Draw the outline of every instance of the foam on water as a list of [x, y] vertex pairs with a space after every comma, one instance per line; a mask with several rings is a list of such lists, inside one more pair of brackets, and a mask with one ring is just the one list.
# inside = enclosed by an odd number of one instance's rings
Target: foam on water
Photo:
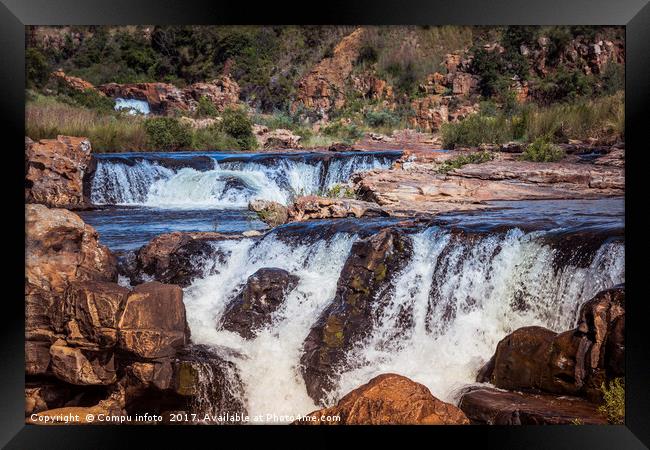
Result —
[[[519, 230], [464, 239], [442, 228], [432, 227], [411, 236], [414, 254], [394, 280], [389, 301], [376, 307], [371, 333], [350, 352], [340, 371], [340, 381], [327, 400], [331, 405], [343, 395], [381, 373], [396, 372], [426, 385], [436, 397], [453, 402], [458, 388], [473, 382], [477, 371], [493, 353], [499, 340], [520, 326], [540, 325], [559, 331], [574, 327], [578, 306], [600, 290], [624, 281], [624, 248], [622, 242], [605, 242], [586, 267], [565, 266], [554, 269], [554, 249], [540, 241], [541, 232], [525, 233]], [[217, 265], [217, 273], [197, 280], [186, 291], [185, 300], [193, 342], [231, 347], [243, 356], [235, 359], [244, 385], [244, 400], [251, 415], [303, 415], [318, 408], [307, 395], [299, 368], [302, 343], [322, 311], [333, 301], [339, 275], [356, 236], [339, 232], [328, 240], [318, 238], [291, 244], [271, 233], [255, 243], [251, 240], [220, 242], [218, 247], [228, 255], [226, 262], [206, 261], [206, 267]], [[273, 316], [271, 324], [251, 340], [244, 340], [237, 334], [217, 329], [223, 311], [248, 277], [261, 267], [280, 267], [300, 277], [298, 287], [288, 295], [284, 304]]]

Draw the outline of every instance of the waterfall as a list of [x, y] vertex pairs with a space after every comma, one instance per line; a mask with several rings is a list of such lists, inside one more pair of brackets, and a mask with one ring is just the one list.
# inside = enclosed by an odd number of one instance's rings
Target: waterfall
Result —
[[[477, 371], [492, 355], [499, 340], [518, 327], [540, 325], [560, 332], [574, 326], [579, 306], [600, 290], [624, 281], [624, 248], [622, 242], [604, 240], [587, 264], [554, 266], [558, 251], [543, 238], [548, 232], [524, 232], [517, 229], [491, 234], [463, 234], [441, 227], [430, 227], [408, 236], [413, 242], [413, 252], [408, 262], [393, 278], [389, 301], [376, 305], [368, 336], [347, 354], [345, 363], [339, 368], [340, 380], [329, 396], [329, 404], [380, 373], [395, 372], [426, 385], [437, 398], [454, 402], [457, 388], [473, 382]], [[333, 301], [339, 276], [357, 234], [340, 231], [325, 239], [317, 230], [297, 240], [287, 237], [286, 232], [277, 229], [258, 240], [225, 241], [215, 244], [227, 258], [217, 263], [217, 270], [193, 283], [184, 294], [193, 342], [232, 348], [242, 356], [233, 360], [240, 372], [248, 410], [251, 415], [304, 415], [318, 408], [308, 396], [299, 369], [302, 343], [323, 310]], [[238, 334], [218, 329], [220, 318], [227, 304], [240, 290], [247, 277], [262, 267], [280, 267], [299, 277], [299, 283], [272, 317], [271, 323], [252, 340], [244, 340]]]
[[117, 111], [126, 111], [132, 115], [141, 114], [145, 115], [150, 114], [150, 107], [147, 101], [141, 100], [132, 99], [116, 98], [115, 103], [114, 109]]
[[238, 160], [213, 159], [209, 167], [183, 167], [181, 163], [166, 167], [167, 162], [154, 159], [121, 157], [116, 159], [98, 158], [97, 168], [91, 182], [91, 201], [98, 205], [137, 205], [161, 208], [246, 208], [251, 199], [263, 199], [289, 204], [296, 195], [323, 194], [335, 184], [348, 182], [353, 173], [379, 168], [387, 168], [398, 155], [373, 154], [341, 155], [322, 157], [307, 154], [297, 157], [278, 158], [270, 157], [264, 158], [244, 157]]

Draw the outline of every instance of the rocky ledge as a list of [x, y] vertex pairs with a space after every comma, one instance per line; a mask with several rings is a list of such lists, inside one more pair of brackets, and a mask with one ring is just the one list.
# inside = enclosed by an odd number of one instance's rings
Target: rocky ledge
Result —
[[[205, 394], [199, 386], [199, 379], [207, 374], [237, 383], [237, 377], [225, 376], [223, 371], [233, 374], [234, 368], [213, 350], [202, 349], [191, 345], [183, 300], [183, 292], [180, 286], [153, 281], [127, 288], [116, 283], [118, 274], [116, 258], [108, 249], [98, 243], [96, 231], [73, 213], [64, 209], [51, 209], [41, 205], [27, 204], [26, 209], [26, 283], [25, 287], [26, 317], [25, 367], [26, 375], [26, 416], [29, 423], [47, 423], [68, 412], [83, 416], [88, 413], [122, 414], [137, 411], [162, 414], [171, 411], [188, 410], [198, 397]], [[224, 383], [219, 383], [210, 397], [241, 411], [243, 406], [234, 398], [230, 398]]]

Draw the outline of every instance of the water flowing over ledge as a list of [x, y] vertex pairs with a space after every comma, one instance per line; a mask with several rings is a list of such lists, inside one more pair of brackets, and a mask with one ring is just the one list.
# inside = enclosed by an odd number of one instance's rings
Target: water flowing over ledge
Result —
[[[499, 340], [519, 326], [540, 325], [559, 331], [573, 327], [579, 305], [600, 290], [624, 281], [624, 247], [620, 237], [598, 236], [595, 251], [587, 252], [579, 246], [569, 252], [579, 253], [568, 259], [561, 244], [553, 239], [557, 232], [539, 231], [527, 232], [514, 228], [499, 232], [458, 232], [442, 225], [408, 231], [413, 250], [402, 269], [393, 276], [386, 294], [377, 297], [367, 335], [349, 351], [337, 369], [337, 383], [326, 399], [330, 405], [343, 395], [379, 373], [396, 372], [426, 385], [436, 397], [453, 402], [459, 388], [473, 382], [477, 371], [488, 359]], [[323, 311], [333, 300], [342, 268], [359, 233], [352, 227], [336, 233], [320, 232], [316, 224], [311, 231], [298, 230], [298, 226], [280, 227], [258, 240], [249, 239], [216, 243], [215, 247], [223, 257], [203, 261], [212, 274], [196, 280], [186, 291], [185, 301], [193, 340], [198, 343], [230, 347], [242, 355], [234, 361], [239, 369], [244, 387], [242, 395], [249, 414], [305, 414], [317, 407], [308, 395], [299, 368], [304, 339]], [[279, 267], [299, 277], [298, 286], [287, 295], [283, 304], [273, 315], [270, 324], [259, 331], [253, 340], [245, 340], [237, 334], [219, 328], [224, 310], [250, 274], [263, 267]]]
[[262, 199], [287, 204], [297, 195], [322, 194], [336, 184], [347, 182], [353, 173], [374, 169], [389, 167], [400, 155], [400, 151], [384, 152], [344, 153], [337, 154], [315, 153], [302, 153], [282, 155], [264, 154], [232, 155], [220, 153], [190, 154], [129, 154], [117, 156], [103, 155], [97, 158], [97, 168], [91, 183], [91, 201], [97, 205], [134, 205], [161, 208], [210, 208], [215, 209], [246, 208], [251, 199]]

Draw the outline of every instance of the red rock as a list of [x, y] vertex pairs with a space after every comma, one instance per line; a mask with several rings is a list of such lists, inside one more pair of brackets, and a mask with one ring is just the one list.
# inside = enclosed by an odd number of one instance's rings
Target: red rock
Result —
[[79, 137], [59, 136], [55, 139], [48, 139], [27, 143], [26, 150], [25, 199], [27, 203], [40, 203], [52, 207], [77, 207], [85, 205], [88, 193], [84, 193], [83, 188], [84, 173], [88, 170], [91, 162], [91, 145], [87, 138]]
[[[300, 420], [293, 424], [323, 425], [458, 425], [469, 424], [469, 420], [462, 411], [453, 405], [441, 401], [434, 397], [427, 387], [397, 374], [383, 374], [374, 378], [364, 385], [347, 394], [335, 406], [310, 413], [316, 420]], [[340, 420], [320, 420], [323, 416], [332, 418], [336, 417]]]

